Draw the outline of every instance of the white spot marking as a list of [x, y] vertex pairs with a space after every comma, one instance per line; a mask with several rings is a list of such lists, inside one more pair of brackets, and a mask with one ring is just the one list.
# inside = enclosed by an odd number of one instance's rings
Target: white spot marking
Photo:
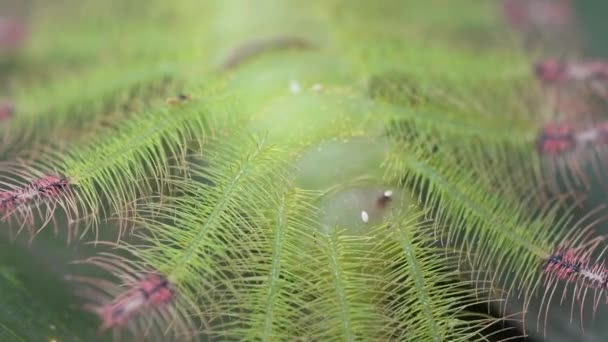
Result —
[[292, 94], [296, 94], [300, 93], [301, 89], [301, 88], [300, 84], [296, 81], [295, 80], [291, 80], [289, 84], [289, 89]]
[[599, 135], [598, 131], [594, 129], [590, 129], [592, 130], [583, 131], [576, 135], [575, 137], [578, 141], [582, 143], [587, 142], [592, 142], [598, 139]]
[[391, 190], [386, 190], [384, 193], [384, 197], [392, 197], [393, 193], [393, 191]]
[[361, 210], [361, 218], [364, 223], [368, 223], [369, 221], [369, 216], [367, 212], [368, 211], [363, 210], [362, 212]]
[[598, 274], [593, 272], [593, 270], [582, 269], [580, 273], [581, 273], [582, 276], [593, 281], [602, 283], [603, 279], [602, 274]]

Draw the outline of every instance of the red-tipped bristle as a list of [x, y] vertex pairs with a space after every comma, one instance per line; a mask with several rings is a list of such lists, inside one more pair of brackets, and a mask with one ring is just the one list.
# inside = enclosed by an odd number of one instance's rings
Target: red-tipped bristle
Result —
[[572, 2], [568, 0], [503, 0], [503, 13], [510, 25], [514, 28], [525, 32], [536, 29], [536, 30], [557, 28], [571, 25], [575, 21], [575, 17]]
[[545, 278], [543, 283], [544, 293], [538, 317], [539, 321], [543, 313], [545, 317], [545, 330], [547, 325], [550, 304], [559, 287], [564, 289], [557, 295], [560, 304], [571, 300], [571, 316], [575, 311], [575, 302], [579, 307], [581, 325], [584, 321], [583, 314], [587, 296], [591, 294], [594, 314], [601, 301], [608, 302], [607, 292], [608, 280], [608, 270], [603, 259], [606, 249], [599, 250], [603, 240], [601, 236], [597, 238], [578, 243], [578, 248], [562, 247], [558, 248], [556, 252], [546, 258], [543, 267]]
[[[131, 339], [135, 339], [150, 335], [153, 329], [159, 337], [168, 338], [170, 333], [182, 340], [190, 340], [198, 333], [188, 313], [183, 300], [178, 296], [175, 285], [163, 275], [153, 272], [144, 272], [139, 275], [130, 275], [132, 270], [124, 274], [122, 269], [121, 278], [125, 277], [122, 283], [118, 284], [110, 281], [85, 277], [69, 276], [68, 279], [80, 284], [76, 292], [88, 302], [83, 307], [88, 311], [94, 313], [100, 318], [101, 322], [99, 329], [100, 334], [108, 330], [112, 331], [115, 337], [125, 332]], [[102, 265], [110, 260], [102, 261], [94, 258], [83, 262]], [[102, 267], [107, 268], [108, 264]]]
[[604, 123], [597, 125], [596, 129], [597, 131], [597, 141], [598, 143], [608, 145], [608, 123]]
[[21, 46], [27, 37], [27, 29], [25, 23], [21, 19], [9, 17], [0, 17], [0, 53], [7, 51], [12, 51], [16, 49]]
[[544, 270], [549, 279], [558, 279], [573, 283], [577, 283], [588, 288], [601, 289], [605, 289], [608, 281], [608, 271], [603, 262], [599, 263], [590, 263], [590, 256], [584, 251], [578, 251], [571, 249], [562, 252], [558, 252], [549, 257], [546, 263]]
[[534, 67], [536, 76], [539, 80], [548, 83], [554, 83], [566, 81], [568, 80], [568, 77], [566, 65], [556, 59], [550, 58], [537, 62]]
[[547, 155], [562, 154], [575, 148], [576, 144], [576, 139], [574, 130], [570, 125], [563, 123], [554, 124], [550, 123], [544, 127], [539, 136], [537, 143], [537, 148], [540, 154]]
[[123, 327], [136, 317], [140, 315], [145, 315], [146, 311], [155, 309], [171, 302], [176, 293], [173, 287], [165, 277], [158, 274], [147, 274], [139, 281], [131, 285], [129, 289], [109, 303], [102, 306], [97, 311], [102, 321], [101, 331], [111, 328], [119, 328]]
[[42, 178], [36, 179], [21, 187], [17, 187], [0, 193], [0, 212], [8, 214], [16, 209], [32, 204], [37, 204], [41, 201], [53, 200], [67, 191], [69, 186], [69, 182], [67, 179], [52, 175], [49, 175]]
[[[106, 330], [111, 330], [116, 335], [124, 333], [134, 340], [153, 334], [159, 340], [193, 340], [200, 332], [196, 325], [193, 313], [199, 310], [196, 304], [188, 300], [187, 296], [182, 295], [175, 280], [165, 273], [154, 270], [138, 261], [136, 257], [128, 253], [102, 252], [86, 259], [74, 262], [74, 264], [98, 268], [109, 274], [113, 280], [78, 276], [66, 276], [75, 285], [76, 294], [85, 300], [84, 309], [97, 315], [101, 319], [100, 333]], [[123, 245], [112, 242], [97, 242], [96, 245], [122, 249]]]
[[503, 6], [502, 10], [505, 17], [509, 23], [513, 28], [524, 30], [529, 26], [529, 16], [526, 4], [526, 0], [503, 0]]
[[[8, 188], [0, 192], [0, 216], [2, 220], [10, 222], [15, 221], [23, 228], [26, 226], [32, 235], [46, 226], [49, 222], [54, 221], [54, 213], [58, 206], [63, 208], [67, 216], [69, 223], [74, 220], [74, 216], [78, 214], [72, 199], [71, 182], [66, 178], [54, 175], [47, 175], [41, 178], [37, 178], [21, 185], [12, 183], [12, 184], [2, 182], [3, 186], [7, 184]], [[39, 227], [34, 227], [35, 218], [36, 214], [44, 220]], [[68, 233], [68, 242], [70, 237]]]
[[578, 147], [591, 146], [599, 146], [608, 144], [608, 123], [604, 122], [591, 125], [583, 129], [575, 129], [574, 126], [567, 122], [561, 122], [557, 123], [547, 123], [540, 132], [537, 141], [537, 148], [540, 154], [547, 155], [555, 155], [564, 154]]
[[69, 185], [69, 181], [65, 178], [58, 177], [53, 175], [49, 175], [42, 178], [32, 181], [30, 188], [32, 192], [36, 196], [51, 198], [55, 197], [65, 191]]
[[12, 118], [15, 112], [15, 109], [13, 104], [9, 102], [0, 102], [0, 122], [5, 121], [6, 121]]
[[570, 82], [608, 81], [608, 61], [602, 60], [584, 60], [560, 61], [554, 58], [547, 58], [536, 63], [535, 68], [535, 72], [538, 79], [547, 83]]

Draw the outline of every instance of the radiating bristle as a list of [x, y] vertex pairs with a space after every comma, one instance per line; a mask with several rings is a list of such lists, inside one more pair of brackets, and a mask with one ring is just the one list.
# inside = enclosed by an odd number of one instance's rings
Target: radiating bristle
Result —
[[175, 291], [172, 286], [165, 277], [158, 274], [146, 274], [142, 279], [134, 284], [125, 292], [99, 309], [99, 313], [102, 323], [101, 330], [112, 328], [119, 328], [124, 326], [139, 315], [145, 315], [147, 310], [152, 310], [157, 307], [165, 305], [171, 302], [175, 295]]
[[577, 248], [565, 247], [560, 247], [552, 254], [545, 259], [543, 264], [544, 280], [543, 284], [544, 292], [538, 316], [539, 321], [544, 307], [545, 323], [546, 328], [550, 304], [558, 287], [563, 288], [562, 292], [559, 296], [560, 304], [571, 297], [571, 316], [575, 310], [575, 302], [579, 305], [581, 324], [584, 322], [583, 315], [587, 295], [592, 295], [592, 304], [594, 314], [601, 301], [608, 303], [608, 270], [603, 259], [605, 250], [599, 250], [602, 238], [598, 237], [585, 242], [580, 241]]
[[86, 300], [85, 309], [97, 315], [101, 321], [99, 332], [103, 333], [107, 330], [112, 330], [115, 336], [124, 332], [129, 334], [131, 339], [149, 335], [151, 329], [156, 331], [162, 340], [168, 337], [169, 331], [183, 340], [192, 339], [196, 330], [186, 315], [175, 286], [168, 278], [157, 272], [147, 272], [133, 269], [128, 265], [117, 265], [121, 262], [117, 259], [108, 259], [101, 257], [95, 257], [79, 263], [98, 265], [104, 269], [119, 273], [122, 280], [118, 282], [78, 276], [69, 276], [68, 280], [78, 284], [75, 292]]
[[[54, 214], [56, 209], [61, 208], [66, 213], [69, 230], [71, 223], [76, 221], [78, 214], [78, 210], [74, 200], [71, 180], [58, 175], [50, 174], [37, 178], [33, 177], [35, 172], [13, 170], [15, 173], [12, 178], [6, 177], [0, 184], [4, 189], [0, 189], [0, 216], [2, 220], [11, 224], [16, 223], [20, 229], [27, 228], [32, 237], [51, 222], [55, 223]], [[35, 224], [36, 216], [44, 221], [40, 224]], [[71, 230], [68, 234], [68, 243], [71, 239]], [[22, 183], [16, 180], [20, 178], [25, 179]]]

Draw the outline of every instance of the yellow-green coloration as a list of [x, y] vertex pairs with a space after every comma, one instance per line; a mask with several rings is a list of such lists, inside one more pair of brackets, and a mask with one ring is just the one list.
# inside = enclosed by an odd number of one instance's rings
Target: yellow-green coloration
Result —
[[389, 151], [387, 138], [374, 138], [355, 136], [350, 138], [335, 138], [310, 147], [302, 154], [294, 165], [296, 170], [295, 179], [296, 184], [304, 189], [320, 191], [322, 195], [318, 202], [320, 217], [321, 231], [326, 234], [337, 229], [347, 229], [348, 234], [365, 235], [369, 233], [372, 227], [383, 223], [386, 218], [390, 216], [395, 204], [399, 207], [406, 207], [414, 203], [409, 197], [408, 192], [395, 187], [395, 183], [384, 183], [383, 178], [382, 162], [387, 158]]
[[369, 81], [369, 96], [374, 99], [383, 100], [389, 102], [401, 104], [408, 106], [415, 107], [423, 102], [427, 102], [429, 100], [420, 94], [425, 91], [417, 88], [420, 86], [416, 81], [411, 79], [407, 74], [396, 71], [397, 72], [389, 72], [373, 76]]
[[[371, 228], [381, 224], [391, 217], [396, 207], [405, 208], [414, 203], [409, 197], [409, 194], [405, 191], [393, 191], [391, 185], [361, 185], [355, 183], [344, 189], [328, 194], [320, 200], [319, 207], [322, 213], [321, 218], [322, 231], [326, 233], [334, 230], [338, 227], [343, 227], [348, 229], [348, 234], [357, 235], [366, 235], [370, 233]], [[379, 205], [386, 191], [391, 191], [390, 201], [389, 199], [385, 205]]]
[[[488, 2], [465, 1], [453, 12], [453, 0], [414, 1], [279, 0], [241, 1], [135, 1], [132, 6], [114, 0], [107, 4], [93, 1], [75, 7], [70, 14], [97, 8], [105, 15], [125, 6], [130, 9], [114, 18], [130, 33], [124, 37], [113, 31], [89, 43], [94, 26], [81, 22], [65, 28], [68, 33], [83, 25], [73, 41], [59, 41], [56, 49], [36, 38], [22, 65], [25, 80], [11, 88], [27, 114], [7, 125], [7, 131], [26, 132], [61, 146], [24, 163], [26, 167], [67, 176], [76, 196], [70, 199], [82, 216], [76, 224], [96, 223], [95, 228], [113, 229], [101, 222], [118, 217], [134, 225], [137, 236], [117, 236], [119, 248], [100, 257], [122, 264], [115, 275], [151, 270], [163, 273], [177, 289], [180, 314], [160, 317], [161, 332], [180, 334], [181, 320], [193, 320], [201, 339], [281, 341], [300, 336], [312, 341], [468, 341], [486, 338], [484, 328], [498, 319], [470, 314], [467, 307], [485, 301], [487, 288], [507, 289], [532, 301], [542, 279], [537, 267], [559, 241], [570, 236], [555, 210], [540, 211], [535, 201], [524, 201], [538, 185], [539, 169], [534, 150], [537, 114], [522, 97], [534, 95], [528, 59], [515, 47], [497, 43], [496, 36], [505, 31]], [[297, 37], [312, 44], [310, 49], [270, 49], [226, 70], [222, 67], [240, 45], [274, 37]], [[35, 87], [26, 80], [38, 67], [32, 59], [54, 64], [44, 85]], [[472, 29], [491, 41], [482, 49], [466, 40]], [[79, 61], [77, 70], [64, 79], [64, 53]], [[115, 56], [98, 56], [106, 39], [121, 47]], [[185, 101], [167, 105], [165, 98], [185, 94]], [[98, 131], [86, 121], [107, 122], [113, 122]], [[48, 114], [48, 124], [36, 125], [35, 119]], [[140, 18], [131, 6], [146, 7]], [[79, 91], [79, 83], [88, 81], [87, 90]], [[122, 103], [134, 107], [121, 112]], [[108, 57], [109, 65], [96, 64]], [[62, 11], [53, 12], [58, 22]], [[382, 196], [391, 198], [380, 206]], [[58, 134], [61, 128], [73, 134]]]
[[24, 154], [23, 148], [24, 144], [41, 144], [56, 143], [58, 136], [71, 136], [72, 142], [84, 138], [88, 134], [84, 127], [94, 128], [98, 131], [108, 126], [115, 126], [121, 120], [154, 104], [158, 106], [169, 95], [173, 95], [179, 88], [180, 69], [170, 65], [151, 64], [144, 67], [138, 65], [131, 69], [117, 68], [102, 68], [91, 73], [72, 78], [68, 77], [41, 88], [31, 88], [20, 94], [15, 94], [16, 115], [13, 120], [4, 123], [0, 126], [3, 144], [15, 154]]
[[337, 184], [356, 184], [356, 182], [380, 182], [383, 174], [380, 166], [388, 154], [388, 141], [383, 138], [355, 137], [346, 138], [337, 137], [310, 147], [301, 155], [295, 165], [297, 171], [296, 181], [299, 186], [305, 189], [324, 191], [330, 191]]

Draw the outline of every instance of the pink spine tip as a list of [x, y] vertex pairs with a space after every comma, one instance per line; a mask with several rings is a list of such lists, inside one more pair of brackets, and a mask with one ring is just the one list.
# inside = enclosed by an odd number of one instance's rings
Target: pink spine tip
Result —
[[503, 4], [502, 9], [505, 17], [510, 25], [514, 28], [524, 30], [529, 26], [529, 21], [530, 21], [526, 4], [527, 0], [503, 0]]
[[26, 39], [27, 35], [27, 29], [25, 23], [20, 19], [12, 17], [0, 17], [0, 53], [7, 51], [13, 51], [20, 47]]
[[535, 64], [535, 73], [538, 79], [546, 83], [573, 82], [581, 82], [597, 80], [604, 81], [608, 80], [608, 62], [603, 60], [577, 61], [559, 61], [553, 58], [547, 58]]
[[568, 78], [567, 72], [565, 64], [555, 59], [546, 59], [539, 62], [535, 64], [535, 73], [538, 79], [544, 82], [549, 83], [556, 83], [566, 81]]
[[37, 191], [42, 195], [50, 197], [54, 196], [64, 191], [68, 187], [69, 183], [66, 178], [61, 178], [53, 175], [49, 175], [42, 178], [35, 180], [31, 183], [31, 187]]
[[574, 131], [572, 127], [565, 123], [553, 124], [552, 123], [546, 125], [539, 136], [537, 146], [540, 154], [560, 154], [572, 149], [576, 146], [576, 141]]
[[15, 112], [15, 108], [13, 104], [9, 102], [0, 102], [0, 121], [5, 121], [9, 120], [13, 116]]
[[118, 297], [110, 303], [102, 307], [97, 311], [102, 321], [101, 331], [111, 328], [117, 328], [122, 327], [128, 323], [131, 319], [142, 313], [147, 309], [158, 307], [170, 303], [177, 293], [174, 288], [164, 276], [157, 274], [148, 274], [142, 280], [137, 282], [126, 292]]
[[9, 212], [22, 205], [39, 200], [48, 200], [58, 196], [67, 191], [69, 184], [68, 179], [52, 175], [49, 175], [39, 179], [36, 179], [22, 187], [15, 188], [7, 191], [0, 192], [0, 212]]
[[598, 141], [602, 144], [608, 144], [608, 123], [604, 123], [599, 125], [598, 124], [597, 131]]
[[548, 258], [544, 268], [545, 273], [552, 277], [572, 283], [578, 283], [587, 288], [602, 289], [606, 289], [608, 282], [608, 271], [603, 263], [590, 264], [589, 257], [583, 252], [579, 252], [569, 249], [564, 252], [559, 252], [552, 255]]
[[523, 31], [530, 31], [534, 29], [549, 29], [570, 26], [575, 20], [574, 10], [570, 0], [503, 0], [502, 10], [507, 21], [513, 28]]
[[580, 69], [586, 69], [587, 72], [585, 74], [590, 75], [587, 77], [602, 80], [608, 80], [608, 61], [600, 60], [596, 60], [590, 61], [580, 63]]

